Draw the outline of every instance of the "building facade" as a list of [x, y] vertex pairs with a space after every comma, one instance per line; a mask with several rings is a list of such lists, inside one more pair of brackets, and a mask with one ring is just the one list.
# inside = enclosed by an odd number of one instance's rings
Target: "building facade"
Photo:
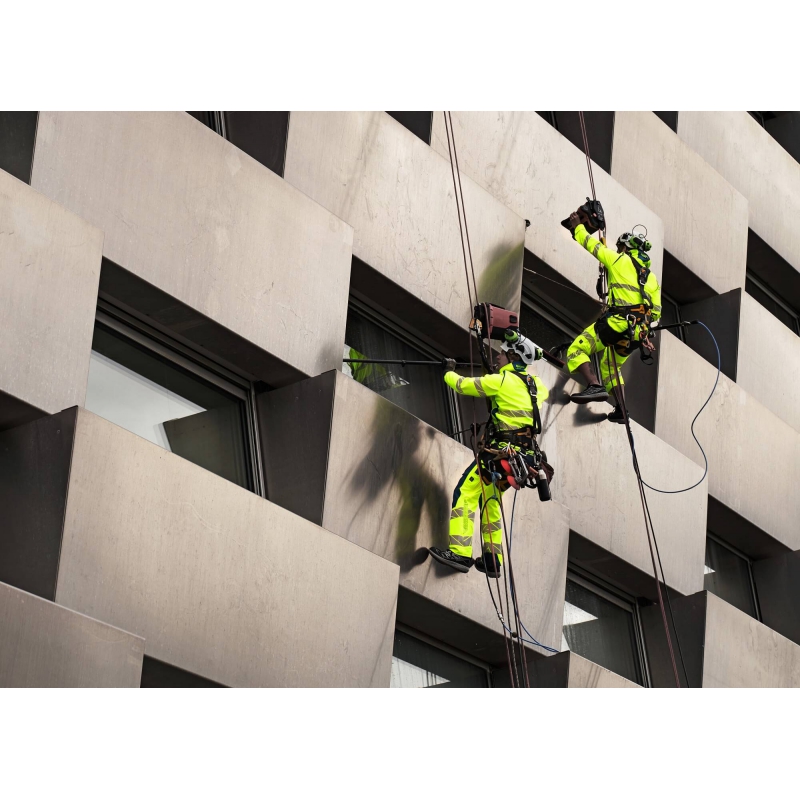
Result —
[[[580, 687], [676, 686], [626, 429], [604, 421], [610, 406], [569, 404], [575, 385], [566, 373], [540, 361], [535, 368], [550, 389], [540, 441], [556, 471], [549, 503], [530, 490], [507, 494], [517, 606], [526, 634], [526, 678], [509, 666], [508, 642], [483, 575], [454, 573], [426, 556], [428, 546], [446, 546], [452, 490], [472, 458], [468, 428], [486, 409], [448, 394], [436, 365], [352, 365], [343, 359], [469, 360], [471, 304], [443, 112], [0, 112], [0, 685], [5, 686]], [[664, 295], [664, 323], [700, 319], [713, 331], [720, 352], [700, 325], [661, 332], [653, 367], [632, 356], [625, 368], [636, 451], [644, 480], [667, 493], [647, 491], [681, 686], [794, 687], [800, 683], [800, 420], [793, 387], [800, 389], [800, 245], [792, 229], [800, 199], [800, 112], [585, 112], [595, 185], [606, 212], [609, 238], [645, 224]], [[522, 329], [546, 349], [567, 343], [597, 315], [595, 262], [559, 224], [590, 192], [577, 112], [452, 112], [452, 124], [478, 298], [520, 312]]]

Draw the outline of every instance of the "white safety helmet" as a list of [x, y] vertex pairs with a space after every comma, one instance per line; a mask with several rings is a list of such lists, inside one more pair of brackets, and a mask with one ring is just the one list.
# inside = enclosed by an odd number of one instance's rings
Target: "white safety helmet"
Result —
[[543, 350], [522, 334], [518, 334], [515, 342], [504, 341], [501, 346], [502, 351], [506, 353], [512, 362], [520, 361], [528, 365], [532, 364], [543, 357]]

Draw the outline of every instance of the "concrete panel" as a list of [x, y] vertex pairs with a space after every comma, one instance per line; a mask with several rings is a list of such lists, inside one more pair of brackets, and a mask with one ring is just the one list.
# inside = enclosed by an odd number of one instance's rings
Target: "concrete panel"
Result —
[[[458, 219], [449, 160], [438, 156], [430, 147], [384, 112], [291, 113], [285, 179], [354, 227], [353, 254], [458, 324], [468, 323], [471, 313], [466, 284]], [[524, 221], [466, 177], [462, 185], [479, 298], [508, 308], [519, 309], [521, 286], [524, 232]]]
[[395, 614], [398, 567], [84, 410], [78, 418], [56, 598], [61, 604], [145, 636], [147, 655], [228, 686], [388, 686]]
[[566, 651], [544, 658], [539, 658], [528, 663], [531, 688], [642, 688], [642, 687], [570, 651]]
[[108, 259], [307, 374], [316, 374], [337, 367], [344, 335], [352, 237], [350, 228], [262, 165], [183, 112], [129, 113], [40, 113], [32, 186], [105, 231], [103, 253]]
[[749, 227], [796, 269], [800, 270], [800, 247], [796, 234], [796, 225], [800, 212], [800, 164], [745, 111], [719, 112], [681, 111], [678, 120], [678, 135], [683, 140], [747, 199], [749, 206]]
[[139, 637], [0, 582], [0, 687], [67, 687], [139, 687], [145, 641]]
[[800, 393], [800, 338], [747, 293], [742, 293], [740, 317], [737, 381], [741, 388], [761, 403], [770, 411], [797, 431], [800, 431], [800, 404], [796, 401]]
[[[474, 570], [464, 576], [427, 558], [427, 546], [447, 547], [449, 513], [453, 488], [473, 457], [470, 450], [339, 372], [337, 376], [323, 521], [324, 527], [375, 553], [400, 565], [400, 585], [489, 628], [501, 630], [483, 576]], [[522, 622], [538, 640], [551, 647], [560, 647], [569, 527], [567, 510], [557, 502], [541, 503], [535, 491], [519, 492], [513, 526], [513, 562]], [[509, 525], [513, 491], [503, 500]], [[480, 553], [478, 535], [472, 546]]]
[[[465, 174], [472, 178], [510, 209], [532, 223], [526, 233], [525, 247], [594, 298], [598, 261], [573, 241], [568, 231], [558, 224], [591, 194], [585, 155], [535, 112], [453, 112], [454, 130], [460, 166]], [[651, 252], [655, 274], [661, 276], [664, 227], [660, 218], [598, 166], [594, 164], [593, 172], [597, 195], [604, 207], [611, 241], [637, 223], [646, 225], [653, 248]], [[432, 148], [446, 157], [447, 147], [442, 113], [434, 114]]]
[[[792, 550], [800, 549], [800, 530], [796, 524], [800, 514], [800, 493], [796, 492], [800, 481], [800, 434], [772, 413], [737, 384], [721, 374], [716, 392], [695, 425], [695, 431], [709, 458], [708, 492], [723, 504]], [[663, 335], [661, 345], [656, 423], [656, 435], [698, 464], [703, 464], [702, 457], [689, 428], [693, 418], [707, 398], [715, 379], [717, 369], [674, 337]], [[681, 484], [658, 475], [660, 485], [678, 488]]]
[[[100, 231], [0, 169], [0, 316], [3, 342], [0, 351], [0, 429], [31, 418], [33, 410], [50, 413], [84, 403], [102, 253], [102, 235]], [[15, 400], [22, 404], [23, 415], [15, 405]]]
[[568, 688], [643, 688], [637, 684], [630, 681], [574, 653], [570, 653], [568, 680]]
[[664, 225], [663, 247], [719, 294], [744, 286], [747, 250], [748, 208], [747, 199], [686, 144], [653, 113], [648, 111], [616, 112], [611, 176], [662, 218]]
[[[578, 406], [568, 402], [567, 395], [577, 390], [577, 385], [551, 367], [536, 365], [546, 385], [552, 387], [551, 401], [544, 406], [542, 417], [543, 431], [542, 443], [556, 472], [553, 488], [553, 498], [569, 507], [571, 530], [649, 576], [653, 573], [640, 498], [625, 427], [609, 423], [604, 419], [611, 406], [605, 405]], [[668, 585], [685, 595], [702, 589], [705, 547], [707, 494], [704, 483], [691, 493], [665, 495], [648, 491], [648, 500]], [[656, 436], [634, 422], [632, 426], [637, 453], [644, 479], [659, 488], [674, 489], [690, 485], [700, 478], [702, 471], [687, 458]]]
[[800, 647], [743, 612], [708, 592], [704, 649], [703, 688], [723, 687], [776, 688], [800, 688]]

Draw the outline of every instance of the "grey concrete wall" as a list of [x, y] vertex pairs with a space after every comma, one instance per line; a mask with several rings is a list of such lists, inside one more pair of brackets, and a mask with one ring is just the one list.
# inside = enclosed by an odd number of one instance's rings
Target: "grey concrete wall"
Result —
[[0, 582], [0, 687], [66, 687], [139, 687], [145, 641], [139, 637]]
[[568, 688], [642, 688], [637, 684], [630, 681], [574, 653], [570, 653], [568, 680]]
[[[568, 395], [579, 387], [551, 367], [537, 365], [538, 371], [552, 391], [550, 402], [545, 404], [542, 415], [543, 431], [542, 444], [557, 472], [552, 486], [553, 498], [570, 508], [570, 529], [648, 575], [653, 573], [642, 508], [625, 427], [606, 422], [605, 417], [611, 406], [604, 404], [577, 406], [568, 402]], [[664, 495], [648, 492], [648, 500], [668, 585], [685, 595], [702, 589], [706, 531], [706, 489], [702, 484], [693, 494]], [[686, 457], [656, 436], [634, 422], [632, 426], [639, 461], [644, 479], [653, 485], [668, 489], [685, 487], [699, 479], [703, 472]]]
[[41, 112], [31, 185], [104, 231], [103, 256], [307, 374], [317, 374], [336, 367], [340, 361], [346, 314], [352, 238], [352, 229], [262, 165], [183, 112], [115, 113]]
[[747, 250], [748, 202], [742, 195], [651, 111], [623, 111], [615, 114], [612, 177], [661, 217], [664, 224], [663, 247], [719, 294], [744, 286]]
[[398, 567], [86, 411], [79, 412], [56, 597], [58, 603], [144, 636], [148, 655], [228, 686], [387, 686], [389, 680], [398, 579]]
[[678, 135], [749, 201], [749, 226], [788, 262], [800, 271], [800, 247], [796, 234], [797, 220], [800, 215], [800, 164], [745, 111], [719, 112], [681, 111], [678, 120]]
[[[100, 270], [103, 237], [101, 231], [0, 169], [0, 318], [2, 330], [2, 346], [0, 350], [0, 429], [35, 416], [35, 411], [53, 413], [84, 402]], [[24, 405], [15, 411], [13, 399]]]
[[[462, 170], [512, 211], [532, 222], [526, 233], [525, 246], [532, 252], [594, 298], [598, 261], [572, 240], [570, 233], [558, 224], [591, 195], [585, 154], [534, 112], [487, 112], [453, 112], [452, 116], [459, 161]], [[661, 276], [664, 227], [661, 219], [602, 169], [594, 164], [593, 172], [597, 195], [605, 208], [610, 242], [637, 223], [646, 225], [653, 248], [651, 252], [655, 274]], [[446, 157], [447, 145], [442, 112], [434, 112], [432, 148]]]
[[800, 687], [800, 647], [743, 612], [708, 592], [704, 649], [703, 688], [710, 688], [796, 688]]
[[[323, 522], [324, 527], [400, 566], [400, 585], [487, 627], [501, 629], [489, 596], [485, 577], [475, 570], [459, 574], [428, 557], [427, 546], [448, 547], [449, 514], [453, 490], [472, 457], [471, 451], [346, 376], [338, 372], [332, 421]], [[519, 492], [513, 527], [513, 562], [522, 622], [538, 640], [552, 647], [560, 646], [567, 558], [569, 521], [566, 509], [557, 502], [541, 503], [535, 490]], [[510, 525], [512, 490], [504, 497], [505, 516]], [[473, 545], [476, 554], [481, 551], [477, 529]]]
[[528, 661], [528, 670], [531, 688], [642, 688], [642, 687], [568, 650], [549, 656]]
[[[293, 112], [290, 119], [285, 179], [354, 227], [353, 254], [456, 323], [466, 324], [471, 317], [450, 164], [425, 143], [384, 112]], [[518, 310], [521, 287], [524, 229], [524, 221], [468, 178], [461, 179], [479, 299]]]
[[743, 389], [796, 431], [800, 431], [800, 367], [800, 338], [747, 293], [743, 293], [741, 302], [737, 372], [737, 382]]
[[[800, 514], [800, 494], [796, 491], [800, 482], [800, 435], [730, 379], [721, 374], [715, 395], [697, 421], [694, 430], [709, 458], [708, 493], [732, 510], [792, 550], [800, 549], [800, 530], [796, 524]], [[656, 435], [701, 466], [702, 456], [691, 435], [690, 426], [693, 418], [707, 398], [714, 384], [716, 369], [676, 338], [664, 335], [661, 339], [656, 427]], [[659, 467], [657, 477], [661, 486], [679, 488], [681, 482], [666, 478]]]

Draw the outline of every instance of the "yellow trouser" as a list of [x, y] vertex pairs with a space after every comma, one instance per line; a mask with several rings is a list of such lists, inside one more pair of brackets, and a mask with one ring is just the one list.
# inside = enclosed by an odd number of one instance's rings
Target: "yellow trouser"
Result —
[[464, 472], [454, 491], [449, 530], [449, 549], [459, 556], [472, 557], [472, 544], [476, 510], [481, 509], [481, 530], [484, 552], [494, 552], [502, 564], [502, 527], [500, 502], [503, 495], [494, 484], [482, 484], [477, 465], [473, 462]]
[[[570, 372], [574, 372], [581, 364], [589, 362], [592, 354], [599, 353], [600, 367], [600, 377], [606, 390], [610, 392], [614, 385], [624, 385], [624, 381], [620, 371], [617, 381], [614, 374], [614, 357], [619, 371], [631, 353], [627, 347], [615, 346], [615, 356], [611, 355], [611, 348], [603, 344], [596, 332], [594, 323], [579, 335], [570, 346], [567, 353], [567, 365]], [[621, 331], [620, 338], [624, 335]]]

